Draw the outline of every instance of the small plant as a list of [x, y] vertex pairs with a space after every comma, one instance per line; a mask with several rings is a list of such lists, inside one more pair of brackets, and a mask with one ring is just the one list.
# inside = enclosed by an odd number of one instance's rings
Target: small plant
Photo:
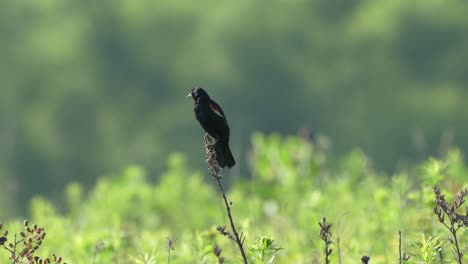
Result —
[[411, 254], [414, 260], [414, 261], [407, 260], [403, 263], [412, 264], [423, 263], [427, 264], [436, 263], [443, 263], [443, 260], [440, 259], [440, 256], [443, 249], [443, 242], [437, 237], [428, 237], [427, 239], [423, 233], [422, 237], [415, 243], [410, 244], [416, 249], [416, 253]]
[[222, 175], [220, 173], [221, 169], [217, 162], [216, 157], [216, 153], [213, 146], [212, 139], [209, 134], [205, 134], [205, 139], [206, 161], [208, 166], [208, 170], [213, 179], [217, 182], [218, 189], [222, 195], [227, 212], [228, 216], [231, 226], [231, 230], [233, 235], [229, 232], [225, 230], [225, 227], [218, 227], [218, 231], [222, 234], [228, 237], [232, 240], [235, 241], [238, 246], [244, 262], [244, 264], [248, 264], [247, 258], [244, 249], [243, 245], [245, 239], [242, 234], [239, 234], [235, 226], [231, 211], [232, 202], [228, 202], [228, 200], [221, 182]]
[[468, 189], [460, 190], [452, 204], [445, 200], [445, 195], [441, 194], [440, 190], [436, 185], [433, 189], [435, 195], [435, 199], [434, 212], [438, 217], [439, 222], [443, 224], [449, 231], [451, 235], [450, 241], [456, 254], [456, 259], [459, 264], [462, 264], [463, 254], [460, 247], [457, 235], [458, 230], [462, 227], [468, 226], [468, 206], [465, 211], [465, 215], [456, 211], [465, 203], [465, 198], [468, 194]]
[[105, 245], [104, 241], [98, 241], [98, 242], [95, 247], [93, 258], [93, 264], [97, 263], [96, 262], [97, 255], [98, 253], [103, 251], [105, 249]]
[[156, 249], [153, 249], [151, 253], [144, 253], [140, 251], [139, 251], [137, 256], [130, 256], [132, 263], [139, 264], [156, 264]]
[[328, 264], [330, 263], [330, 257], [333, 250], [333, 249], [329, 247], [333, 244], [333, 243], [331, 239], [331, 233], [330, 228], [331, 230], [331, 224], [326, 222], [326, 218], [324, 217], [322, 221], [323, 222], [319, 222], [320, 230], [320, 237], [324, 242], [325, 263]]
[[261, 238], [256, 238], [256, 242], [253, 246], [249, 247], [248, 248], [249, 251], [255, 262], [255, 263], [260, 264], [272, 264], [276, 257], [283, 248], [275, 245], [274, 240], [264, 237]]
[[[49, 258], [43, 258], [37, 255], [35, 255], [43, 243], [46, 235], [44, 228], [34, 224], [31, 228], [28, 221], [24, 219], [23, 225], [25, 230], [13, 235], [13, 240], [7, 229], [3, 231], [3, 236], [0, 237], [0, 247], [7, 251], [9, 254], [9, 260], [14, 264], [40, 264], [53, 263], [57, 264], [62, 263], [62, 257], [57, 257], [54, 253], [52, 256], [52, 260]], [[0, 229], [1, 231], [4, 225], [0, 222]]]

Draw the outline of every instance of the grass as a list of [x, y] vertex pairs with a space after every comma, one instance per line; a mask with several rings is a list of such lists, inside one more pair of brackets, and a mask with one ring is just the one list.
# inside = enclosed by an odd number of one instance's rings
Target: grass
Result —
[[[466, 245], [468, 240], [466, 206], [466, 180], [468, 173], [460, 152], [453, 150], [442, 160], [432, 159], [394, 175], [384, 175], [373, 170], [368, 158], [359, 151], [354, 151], [345, 157], [334, 158], [318, 144], [313, 145], [297, 137], [283, 138], [258, 134], [254, 136], [249, 155], [251, 178], [231, 176], [229, 188], [222, 187], [220, 172], [208, 150], [209, 178], [187, 166], [182, 155], [174, 154], [169, 157], [167, 171], [154, 183], [147, 178], [143, 169], [137, 166], [130, 166], [119, 174], [100, 178], [92, 189], [86, 193], [79, 184], [71, 183], [64, 193], [64, 206], [60, 209], [48, 200], [38, 197], [32, 198], [29, 215], [32, 222], [40, 223], [41, 227], [13, 219], [8, 220], [1, 225], [0, 246], [0, 263], [34, 263], [48, 260], [52, 263], [173, 263], [340, 263], [466, 263]], [[219, 224], [229, 222], [227, 226]]]

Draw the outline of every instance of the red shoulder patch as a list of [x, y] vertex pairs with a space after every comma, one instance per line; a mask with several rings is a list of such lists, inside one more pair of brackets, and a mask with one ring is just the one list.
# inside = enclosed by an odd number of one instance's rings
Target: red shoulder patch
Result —
[[210, 108], [214, 113], [223, 118], [224, 118], [224, 117], [219, 110], [214, 104], [210, 104]]

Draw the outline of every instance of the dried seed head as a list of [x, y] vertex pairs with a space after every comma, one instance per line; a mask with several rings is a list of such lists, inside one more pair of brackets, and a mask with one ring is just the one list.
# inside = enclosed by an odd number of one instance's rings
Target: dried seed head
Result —
[[175, 241], [169, 238], [165, 238], [168, 240], [168, 244], [167, 245], [169, 250], [175, 250], [174, 245], [174, 243]]
[[223, 178], [222, 177], [221, 173], [220, 175], [221, 168], [218, 163], [216, 159], [216, 152], [214, 148], [213, 138], [208, 134], [206, 133], [204, 138], [205, 142], [206, 160], [206, 162], [208, 166], [208, 170], [211, 176], [217, 179]]
[[97, 251], [101, 251], [104, 250], [105, 246], [105, 245], [104, 241], [98, 241], [98, 242], [95, 247], [95, 248]]
[[370, 260], [370, 257], [364, 255], [363, 257], [362, 255], [361, 262], [364, 264], [368, 264]]
[[4, 237], [0, 237], [0, 246], [5, 245], [3, 244], [7, 241], [7, 237], [3, 236]]
[[222, 250], [218, 245], [215, 245], [213, 249], [213, 251], [215, 255], [215, 256], [220, 257]]

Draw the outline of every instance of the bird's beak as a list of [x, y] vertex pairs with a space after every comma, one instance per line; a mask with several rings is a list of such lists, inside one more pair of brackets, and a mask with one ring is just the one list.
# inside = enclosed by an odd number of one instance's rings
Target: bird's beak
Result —
[[193, 97], [192, 94], [192, 92], [190, 92], [187, 96], [187, 98]]

